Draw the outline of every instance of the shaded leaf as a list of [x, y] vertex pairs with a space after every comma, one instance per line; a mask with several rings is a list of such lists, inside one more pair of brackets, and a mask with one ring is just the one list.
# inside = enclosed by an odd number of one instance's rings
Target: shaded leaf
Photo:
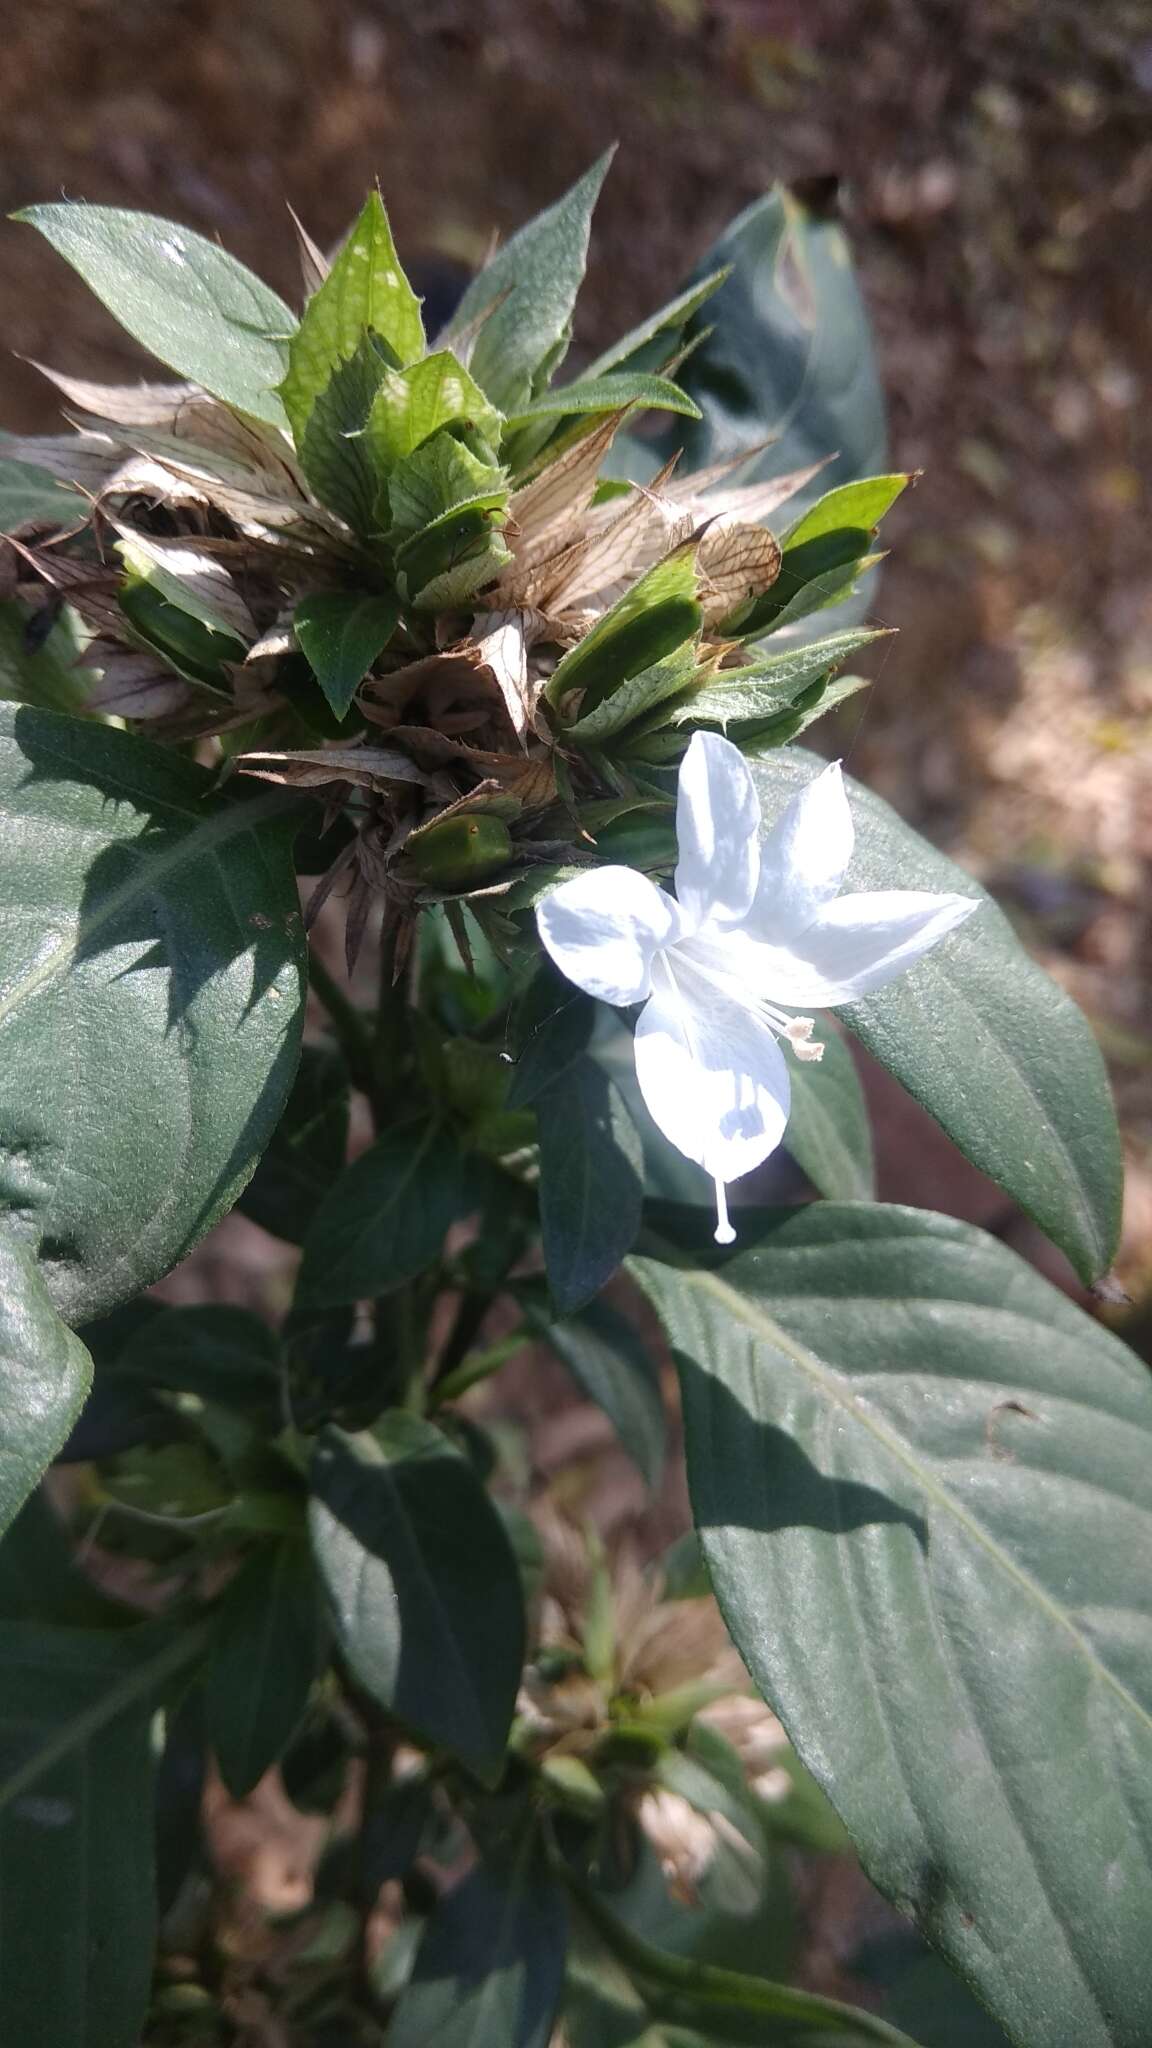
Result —
[[76, 615], [65, 610], [44, 641], [34, 652], [28, 649], [27, 632], [28, 620], [17, 604], [0, 600], [0, 699], [27, 703], [49, 709], [70, 712], [79, 711], [95, 678], [76, 667], [81, 651], [76, 634]]
[[697, 284], [690, 286], [613, 344], [590, 365], [585, 373], [585, 379], [597, 378], [624, 367], [638, 367], [635, 358], [649, 354], [648, 345], [660, 337], [668, 337], [659, 343], [660, 356], [667, 355], [669, 340], [724, 282], [729, 273], [724, 269], [717, 269]]
[[84, 523], [88, 514], [87, 502], [79, 493], [44, 469], [29, 462], [10, 459], [0, 454], [0, 534], [11, 534], [28, 524], [54, 524], [65, 526]]
[[665, 1413], [657, 1363], [634, 1325], [606, 1301], [592, 1301], [575, 1314], [556, 1321], [538, 1294], [521, 1288], [517, 1297], [532, 1324], [568, 1368], [583, 1393], [606, 1413], [627, 1452], [651, 1488], [658, 1486], [665, 1456]]
[[341, 719], [347, 713], [358, 685], [392, 636], [399, 618], [399, 606], [392, 598], [329, 590], [301, 600], [292, 619], [296, 637], [333, 711]]
[[337, 1640], [356, 1677], [373, 1698], [430, 1742], [451, 1750], [486, 1783], [499, 1778], [522, 1669], [525, 1627], [519, 1567], [502, 1521], [471, 1464], [437, 1428], [415, 1416], [394, 1412], [384, 1417], [371, 1435], [350, 1436], [331, 1427], [322, 1433], [313, 1456], [310, 1518], [315, 1558], [328, 1595]]
[[295, 314], [261, 280], [212, 242], [186, 228], [148, 214], [108, 207], [66, 202], [28, 207], [14, 217], [36, 227], [79, 274], [130, 334], [169, 367], [231, 405], [277, 426], [285, 416], [274, 388], [284, 374], [286, 341], [297, 326]]
[[342, 1055], [330, 1047], [303, 1046], [298, 1072], [277, 1129], [239, 1203], [244, 1213], [273, 1234], [294, 1243], [302, 1242], [321, 1202], [345, 1164], [349, 1118], [349, 1075]]
[[477, 1205], [482, 1190], [476, 1161], [464, 1155], [449, 1133], [434, 1122], [414, 1121], [389, 1130], [341, 1174], [322, 1201], [304, 1241], [304, 1257], [298, 1285], [298, 1304], [310, 1307], [332, 1306], [390, 1292], [432, 1265], [439, 1256], [449, 1227]]
[[0, 1532], [1, 1536], [65, 1441], [87, 1395], [92, 1379], [92, 1360], [85, 1347], [60, 1320], [38, 1268], [32, 1248], [0, 1232]]
[[[970, 1160], [1008, 1191], [1065, 1252], [1086, 1280], [1106, 1271], [1115, 1252], [1121, 1184], [1119, 1139], [1102, 1059], [1083, 1015], [1055, 983], [1029, 960], [998, 908], [986, 899], [979, 913], [904, 978], [839, 1012], [851, 1031], [937, 1120]], [[846, 889], [908, 888], [982, 895], [977, 884], [906, 826], [878, 797], [848, 781], [857, 840]], [[823, 763], [799, 750], [786, 750], [753, 763], [753, 772], [769, 821]]]
[[639, 1229], [643, 1195], [641, 1139], [617, 1088], [586, 1053], [572, 1063], [559, 1082], [544, 1090], [536, 1102], [540, 1156], [540, 1204], [544, 1256], [553, 1302], [562, 1316], [580, 1308], [606, 1283], [632, 1245]]
[[674, 549], [636, 582], [558, 663], [545, 690], [550, 703], [562, 709], [566, 698], [577, 689], [583, 693], [580, 710], [583, 717], [624, 682], [665, 659], [697, 633], [703, 616], [696, 595], [695, 547], [691, 541]]
[[812, 1063], [790, 1060], [791, 1109], [783, 1143], [822, 1196], [835, 1200], [869, 1200], [874, 1193], [874, 1162], [868, 1111], [851, 1052], [832, 1026], [824, 1026], [816, 1031], [825, 1048], [821, 1061]]
[[300, 916], [291, 856], [292, 820], [278, 795], [246, 800], [214, 794], [211, 774], [183, 758], [125, 733], [39, 710], [0, 709], [0, 958], [0, 1208], [39, 1253], [46, 1284], [58, 1309], [72, 1322], [94, 1317], [165, 1273], [234, 1201], [277, 1122], [296, 1062], [303, 1002]]
[[313, 1686], [322, 1669], [324, 1645], [316, 1577], [306, 1541], [290, 1536], [254, 1550], [227, 1590], [215, 1621], [206, 1690], [208, 1733], [226, 1787], [234, 1798], [244, 1798], [283, 1754], [304, 1717]]
[[737, 1647], [855, 1838], [868, 1871], [972, 1982], [1011, 2036], [1029, 2048], [1138, 2048], [1148, 2029], [1144, 1952], [1152, 1892], [1148, 1783], [1152, 1744], [1148, 1553], [1152, 1530], [1152, 1384], [1139, 1360], [992, 1239], [952, 1220], [894, 1207], [819, 1204], [788, 1216], [718, 1272], [692, 1274], [644, 1262], [642, 1276], [673, 1342], [681, 1375], [693, 1509], [718, 1597]]

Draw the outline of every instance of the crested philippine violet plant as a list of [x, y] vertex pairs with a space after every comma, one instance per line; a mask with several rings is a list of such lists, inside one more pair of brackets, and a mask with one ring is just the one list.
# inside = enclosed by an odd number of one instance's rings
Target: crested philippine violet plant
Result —
[[[884, 469], [884, 415], [844, 232], [784, 189], [753, 202], [671, 302], [572, 374], [564, 369], [603, 163], [498, 249], [433, 335], [376, 193], [330, 255], [299, 231], [303, 286], [291, 305], [209, 239], [149, 215], [69, 202], [23, 213], [158, 364], [127, 385], [58, 373], [61, 431], [0, 446], [0, 2038], [71, 2048], [199, 2048], [251, 2038], [412, 2048], [704, 2048], [731, 2042], [936, 2043], [965, 2016], [1024, 2048], [1143, 2048], [1149, 2036], [1152, 1401], [1145, 1370], [1109, 1329], [989, 1236], [943, 1214], [877, 1202], [858, 1044], [1045, 1233], [1091, 1290], [1116, 1254], [1119, 1137], [1093, 1035], [974, 880], [801, 741], [860, 687], [878, 525], [910, 480]], [[695, 1530], [658, 1558], [635, 1526], [593, 1529], [582, 1466], [545, 1485], [516, 1415], [549, 1353], [604, 1415], [641, 1489], [659, 1490], [674, 1369]], [[911, 1924], [865, 2011], [798, 1987], [794, 1860], [850, 1851]], [[253, 1813], [306, 1809], [316, 1868], [255, 1937], [213, 1876], [220, 1809], [264, 1787]], [[264, 1312], [152, 1290], [234, 1205], [280, 1249]]]

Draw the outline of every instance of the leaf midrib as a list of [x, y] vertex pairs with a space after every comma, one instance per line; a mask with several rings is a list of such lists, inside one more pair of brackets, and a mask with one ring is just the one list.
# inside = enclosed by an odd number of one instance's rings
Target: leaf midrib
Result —
[[906, 1444], [832, 1377], [832, 1371], [762, 1311], [746, 1301], [714, 1275], [698, 1271], [682, 1273], [681, 1278], [715, 1298], [726, 1311], [790, 1359], [825, 1396], [869, 1435], [912, 1477], [920, 1491], [963, 1528], [973, 1542], [993, 1560], [1074, 1644], [1092, 1672], [1109, 1688], [1152, 1737], [1152, 1716], [1091, 1650], [1068, 1616], [1043, 1588], [997, 1544], [982, 1523], [967, 1512], [950, 1491], [933, 1478], [915, 1458]]

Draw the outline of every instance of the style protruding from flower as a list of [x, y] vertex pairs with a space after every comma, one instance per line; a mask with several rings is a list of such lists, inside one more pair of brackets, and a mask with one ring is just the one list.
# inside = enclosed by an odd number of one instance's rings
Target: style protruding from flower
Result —
[[781, 1144], [790, 1111], [790, 1078], [781, 1040], [800, 1059], [819, 1059], [823, 1047], [813, 1039], [814, 1019], [802, 1012], [852, 1003], [903, 974], [979, 907], [978, 898], [897, 889], [840, 895], [854, 846], [854, 830], [839, 765], [832, 764], [795, 795], [763, 838], [760, 802], [749, 766], [735, 745], [716, 734], [697, 733], [685, 753], [678, 782], [675, 899], [645, 876], [622, 865], [593, 868], [556, 887], [536, 908], [543, 946], [560, 971], [586, 993], [618, 1008], [643, 1004], [634, 1035], [637, 1079], [648, 1110], [667, 1140], [715, 1180], [718, 1243], [733, 1242], [726, 1186], [752, 1171]]

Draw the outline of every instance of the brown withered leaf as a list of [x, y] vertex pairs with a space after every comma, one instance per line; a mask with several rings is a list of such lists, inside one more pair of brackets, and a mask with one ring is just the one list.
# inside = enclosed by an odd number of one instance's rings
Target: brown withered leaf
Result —
[[540, 807], [556, 799], [556, 782], [551, 756], [542, 752], [528, 757], [524, 753], [508, 754], [472, 747], [440, 731], [424, 728], [402, 726], [395, 729], [393, 736], [419, 760], [464, 768], [512, 795], [525, 807]]
[[678, 453], [668, 461], [648, 486], [634, 486], [626, 501], [610, 501], [606, 511], [616, 507], [611, 517], [588, 533], [561, 572], [550, 571], [538, 601], [551, 612], [566, 612], [579, 603], [595, 601], [595, 608], [608, 609], [618, 593], [692, 530], [684, 514], [671, 509], [661, 494], [679, 459]]
[[578, 533], [582, 517], [593, 495], [602, 462], [628, 410], [623, 407], [605, 417], [598, 427], [549, 464], [538, 477], [512, 493], [504, 535], [514, 559], [497, 588], [498, 596], [504, 584], [559, 549]]
[[709, 526], [698, 541], [696, 560], [700, 581], [700, 596], [706, 628], [719, 625], [750, 600], [769, 589], [780, 573], [781, 551], [777, 540], [767, 529], [758, 525], [721, 521]]
[[[666, 493], [675, 503], [689, 507], [697, 518], [733, 517], [746, 522], [761, 521], [813, 480], [835, 458], [833, 453], [821, 460], [789, 473], [718, 491], [703, 480], [715, 476], [715, 470], [704, 470], [677, 480]], [[734, 465], [716, 465], [721, 471], [728, 471], [748, 460], [745, 455]]]
[[158, 586], [166, 596], [173, 585], [187, 598], [186, 608], [218, 629], [230, 632], [246, 646], [254, 640], [257, 630], [252, 614], [227, 569], [196, 541], [161, 539], [138, 530], [115, 518], [110, 523], [129, 551], [128, 560], [143, 558], [158, 574]]
[[396, 749], [338, 746], [314, 751], [250, 752], [237, 757], [239, 770], [289, 787], [314, 788], [341, 781], [378, 794], [396, 783], [416, 784], [436, 794], [456, 795], [447, 779], [425, 770]]
[[[103, 433], [87, 432], [45, 436], [9, 436], [4, 439], [3, 453], [6, 458], [23, 462], [40, 469], [62, 482], [76, 485], [81, 491], [94, 495], [102, 490], [123, 460], [123, 450], [115, 440]], [[66, 503], [62, 510], [66, 516], [70, 510]]]
[[296, 233], [303, 288], [306, 297], [311, 297], [327, 279], [331, 266], [328, 260], [306, 229], [292, 206], [288, 204], [288, 210]]
[[526, 745], [528, 732], [534, 728], [538, 689], [530, 677], [528, 655], [531, 645], [547, 633], [547, 621], [542, 613], [532, 608], [480, 613], [473, 621], [472, 640], [486, 668], [493, 677], [513, 730], [522, 744]]
[[92, 642], [79, 665], [98, 669], [85, 696], [86, 709], [141, 720], [152, 720], [173, 714], [191, 706], [196, 694], [190, 685], [150, 654], [109, 647], [105, 650], [100, 642]]
[[122, 641], [127, 639], [125, 618], [116, 599], [121, 579], [116, 571], [61, 555], [46, 547], [34, 547], [11, 536], [9, 545], [32, 566], [43, 580], [66, 597], [85, 623]]

